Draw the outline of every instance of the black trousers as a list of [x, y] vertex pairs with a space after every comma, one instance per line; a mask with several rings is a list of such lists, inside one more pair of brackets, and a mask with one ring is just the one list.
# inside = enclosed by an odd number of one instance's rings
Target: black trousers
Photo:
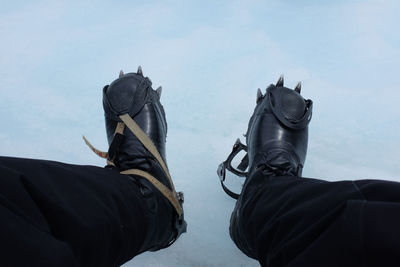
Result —
[[239, 248], [249, 256], [258, 260], [262, 266], [374, 266], [400, 266], [400, 183], [380, 180], [365, 180], [330, 182], [314, 179], [295, 177], [271, 177], [259, 169], [249, 177], [243, 188], [232, 215], [230, 229], [231, 237]]
[[157, 249], [165, 241], [165, 237], [171, 235], [174, 214], [171, 206], [160, 193], [138, 177], [123, 175], [114, 169], [66, 164], [50, 161], [0, 157], [0, 266], [97, 266], [119, 266], [143, 251]]

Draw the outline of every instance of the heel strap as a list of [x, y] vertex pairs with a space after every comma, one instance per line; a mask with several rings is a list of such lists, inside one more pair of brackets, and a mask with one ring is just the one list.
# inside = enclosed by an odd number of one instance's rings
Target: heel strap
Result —
[[[147, 150], [151, 153], [162, 168], [171, 186], [171, 190], [153, 176], [147, 172], [141, 170], [135, 169], [129, 169], [121, 172], [121, 174], [132, 175], [137, 175], [142, 177], [146, 179], [154, 185], [164, 196], [172, 205], [176, 211], [179, 219], [183, 218], [183, 210], [182, 205], [184, 200], [182, 192], [176, 192], [174, 185], [167, 166], [161, 156], [159, 152], [152, 141], [133, 119], [131, 117], [129, 114], [123, 114], [118, 117], [123, 121], [118, 123], [114, 135], [114, 137], [122, 135], [124, 130], [125, 126], [133, 133]], [[113, 153], [107, 152], [103, 152], [97, 149], [83, 136], [84, 141], [89, 147], [92, 151], [100, 157], [107, 159], [107, 164], [115, 166], [115, 165], [109, 157]], [[110, 150], [114, 151], [116, 149], [112, 142], [110, 146], [114, 147]], [[118, 138], [119, 140], [122, 138]]]

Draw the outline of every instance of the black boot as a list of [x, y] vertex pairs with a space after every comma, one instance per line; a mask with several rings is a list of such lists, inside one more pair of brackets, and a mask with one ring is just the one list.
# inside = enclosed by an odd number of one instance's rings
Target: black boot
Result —
[[246, 136], [246, 140], [248, 152], [249, 168], [249, 174], [261, 167], [271, 172], [271, 175], [282, 175], [301, 176], [307, 152], [308, 136], [308, 125], [311, 119], [312, 111], [312, 101], [304, 99], [300, 94], [301, 88], [300, 82], [294, 90], [284, 87], [283, 76], [278, 81], [276, 85], [270, 85], [266, 90], [265, 96], [258, 89], [257, 98], [257, 104], [253, 114], [250, 119]]
[[[240, 176], [246, 177], [246, 185], [249, 181], [249, 179], [255, 171], [261, 168], [270, 176], [281, 176], [285, 175], [296, 176], [301, 176], [306, 156], [308, 140], [308, 125], [311, 119], [312, 111], [312, 101], [304, 99], [300, 94], [301, 88], [300, 82], [294, 90], [284, 87], [283, 76], [278, 81], [276, 85], [270, 85], [266, 90], [264, 96], [259, 88], [257, 94], [257, 104], [253, 114], [250, 119], [246, 135], [246, 140], [247, 146], [242, 144], [238, 140], [234, 146], [233, 150], [226, 161], [219, 166], [218, 171], [224, 191], [233, 198], [240, 197], [225, 187], [223, 183], [225, 179], [225, 168]], [[238, 167], [239, 171], [231, 166], [231, 162], [234, 157], [241, 150], [246, 150], [247, 154]], [[248, 172], [243, 171], [248, 167]]]
[[[151, 140], [157, 149], [166, 164], [165, 146], [167, 131], [167, 124], [163, 107], [160, 102], [161, 90], [161, 86], [156, 90], [151, 89], [152, 84], [149, 78], [143, 76], [140, 66], [138, 72], [124, 74], [121, 72], [120, 77], [109, 85], [105, 86], [103, 90], [103, 105], [105, 113], [105, 120], [107, 136], [111, 151], [109, 151], [109, 159], [122, 171], [133, 168], [140, 169], [148, 171], [154, 161], [154, 158], [133, 133], [127, 129], [123, 130], [124, 140], [113, 141], [123, 144], [111, 148], [118, 122], [122, 122], [120, 115], [129, 114], [144, 132]], [[167, 181], [162, 182], [169, 187]]]
[[152, 89], [150, 79], [143, 76], [141, 66], [136, 73], [129, 73], [125, 74], [121, 71], [118, 79], [103, 88], [103, 105], [105, 113], [105, 121], [108, 140], [110, 147], [107, 155], [109, 164], [117, 168], [122, 174], [127, 174], [138, 183], [143, 194], [147, 199], [149, 211], [148, 215], [150, 232], [142, 250], [156, 250], [167, 246], [177, 239], [181, 233], [186, 232], [186, 223], [183, 218], [183, 211], [181, 206], [183, 201], [182, 194], [176, 194], [166, 163], [165, 149], [167, 130], [167, 124], [163, 107], [160, 102], [161, 86], [156, 90]]
[[[248, 223], [247, 218], [258, 216], [252, 208], [262, 193], [260, 189], [274, 176], [301, 176], [306, 156], [308, 139], [308, 125], [311, 119], [312, 109], [312, 100], [306, 100], [300, 95], [301, 87], [300, 82], [294, 90], [284, 87], [283, 77], [281, 77], [276, 84], [268, 87], [264, 96], [259, 89], [257, 95], [257, 104], [253, 114], [250, 119], [246, 135], [247, 146], [242, 144], [238, 140], [234, 147], [232, 152], [226, 161], [220, 165], [218, 171], [224, 191], [232, 197], [238, 199], [231, 216], [230, 229], [231, 238], [235, 243], [247, 256], [258, 259], [258, 252], [254, 245], [254, 238], [249, 238], [250, 233], [257, 235]], [[246, 178], [240, 195], [232, 192], [223, 185], [226, 169]], [[232, 158], [241, 150], [246, 150], [247, 154], [238, 167], [239, 170], [233, 168], [231, 164]], [[269, 218], [263, 218], [267, 226]], [[244, 172], [247, 167], [249, 172]]]

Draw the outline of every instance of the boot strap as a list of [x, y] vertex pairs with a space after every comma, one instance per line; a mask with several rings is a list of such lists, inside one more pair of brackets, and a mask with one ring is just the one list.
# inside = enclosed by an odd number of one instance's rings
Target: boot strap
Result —
[[[118, 122], [114, 135], [123, 135], [123, 133], [125, 126], [134, 134], [143, 145], [154, 157], [158, 162], [166, 175], [171, 186], [171, 190], [170, 190], [153, 176], [147, 172], [141, 170], [135, 169], [129, 169], [121, 172], [121, 174], [132, 175], [137, 175], [142, 177], [146, 179], [154, 185], [168, 200], [172, 204], [175, 209], [180, 219], [183, 215], [182, 202], [183, 204], [183, 193], [180, 192], [177, 194], [168, 169], [165, 163], [157, 149], [151, 140], [135, 121], [131, 118], [129, 114], [124, 114], [119, 116], [122, 122]], [[103, 158], [107, 159], [107, 164], [115, 166], [111, 159], [109, 161], [109, 153], [101, 151], [92, 146], [90, 142], [83, 136], [85, 142], [94, 153]]]
[[147, 172], [137, 169], [127, 169], [129, 170], [122, 171], [121, 174], [132, 175], [137, 175], [142, 177], [146, 179], [156, 187], [169, 201], [174, 207], [177, 212], [182, 209], [178, 201], [175, 200], [177, 200], [177, 196], [162, 183], [153, 176]]
[[[85, 136], [82, 136], [83, 139], [87, 146], [97, 155], [102, 158], [107, 159], [107, 165], [110, 165], [115, 166], [111, 158], [110, 151], [111, 150], [115, 150], [114, 153], [112, 151], [113, 156], [111, 157], [113, 158], [117, 152], [117, 144], [113, 141], [111, 145], [110, 144], [109, 152], [104, 152], [97, 149], [87, 140]], [[117, 135], [123, 136], [123, 132], [125, 128], [125, 124], [122, 122], [118, 122], [114, 133], [114, 138], [116, 134]], [[123, 138], [119, 138], [120, 140]]]
[[[143, 145], [155, 158], [159, 163], [164, 171], [165, 175], [166, 175], [171, 186], [171, 191], [163, 184], [153, 177], [158, 183], [153, 182], [149, 177], [152, 175], [145, 172], [140, 172], [141, 174], [137, 174], [147, 179], [169, 200], [176, 210], [179, 217], [182, 217], [183, 211], [181, 204], [182, 200], [179, 200], [167, 166], [161, 156], [157, 149], [151, 140], [146, 134], [132, 118], [129, 114], [124, 114], [119, 116], [120, 118], [131, 131], [139, 140]], [[120, 173], [127, 174], [123, 172], [131, 171], [136, 172], [139, 170], [131, 169]], [[167, 195], [162, 191], [166, 191], [170, 197], [165, 196]], [[147, 176], [141, 175], [144, 173], [148, 174]], [[162, 185], [163, 187], [159, 186]]]

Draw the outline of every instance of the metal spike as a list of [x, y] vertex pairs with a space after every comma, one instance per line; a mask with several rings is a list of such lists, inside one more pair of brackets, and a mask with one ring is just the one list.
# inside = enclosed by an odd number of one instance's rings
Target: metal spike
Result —
[[119, 74], [119, 78], [120, 78], [124, 75], [123, 70], [120, 70]]
[[301, 90], [301, 82], [298, 82], [298, 83], [295, 88], [294, 90], [300, 94]]
[[263, 95], [260, 89], [261, 88], [258, 88], [257, 93], [256, 103], [258, 103], [263, 97]]
[[141, 66], [139, 64], [138, 68], [137, 73], [138, 74], [143, 76], [143, 72]]
[[240, 138], [237, 138], [236, 142], [235, 142], [234, 146], [238, 146], [241, 142], [240, 143]]
[[160, 85], [156, 90], [156, 92], [159, 98], [161, 97], [162, 89], [162, 88]]
[[284, 77], [285, 76], [281, 75], [278, 80], [276, 84], [276, 87], [283, 87], [284, 85]]

